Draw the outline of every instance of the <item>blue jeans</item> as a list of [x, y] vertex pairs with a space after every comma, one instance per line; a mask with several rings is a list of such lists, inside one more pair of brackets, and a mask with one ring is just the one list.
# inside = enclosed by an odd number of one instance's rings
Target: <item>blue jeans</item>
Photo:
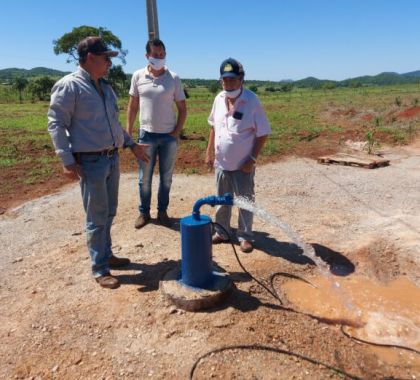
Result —
[[159, 173], [160, 179], [158, 193], [158, 212], [163, 212], [167, 210], [169, 203], [169, 195], [172, 182], [172, 177], [175, 164], [178, 144], [177, 139], [169, 134], [157, 133], [151, 133], [140, 129], [139, 139], [139, 143], [149, 144], [148, 153], [150, 160], [148, 164], [140, 160], [138, 161], [139, 167], [139, 186], [140, 200], [139, 213], [146, 215], [150, 215], [150, 211], [152, 184], [153, 173], [157, 157], [159, 158]]
[[84, 207], [86, 214], [86, 224], [87, 244], [92, 263], [92, 270], [94, 277], [98, 277], [109, 272], [108, 260], [112, 253], [112, 244], [110, 231], [113, 219], [116, 214], [118, 202], [119, 176], [120, 178], [119, 165], [119, 157], [117, 153], [110, 157], [97, 155], [80, 155], [80, 164], [83, 174], [80, 183]]
[[[239, 170], [233, 171], [226, 171], [216, 168], [215, 174], [216, 178], [216, 187], [217, 195], [221, 196], [228, 192], [236, 196], [242, 196], [252, 201], [255, 201], [254, 183], [255, 167], [251, 173], [245, 173]], [[253, 218], [253, 213], [247, 210], [239, 209], [238, 214], [238, 222], [237, 237], [239, 241], [253, 241], [253, 234], [252, 230]], [[220, 224], [230, 233], [230, 223], [232, 206], [221, 205], [223, 206], [217, 206], [216, 213], [216, 222]], [[215, 228], [216, 232], [223, 238], [227, 238], [226, 234], [216, 224]]]

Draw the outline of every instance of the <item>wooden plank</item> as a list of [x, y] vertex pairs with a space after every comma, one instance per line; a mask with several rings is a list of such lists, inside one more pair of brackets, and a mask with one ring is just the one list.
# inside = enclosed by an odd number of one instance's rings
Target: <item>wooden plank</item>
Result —
[[390, 161], [381, 157], [376, 156], [372, 155], [362, 154], [356, 154], [338, 153], [334, 155], [319, 157], [317, 162], [324, 164], [339, 164], [344, 165], [357, 166], [371, 169], [384, 166], [388, 166]]

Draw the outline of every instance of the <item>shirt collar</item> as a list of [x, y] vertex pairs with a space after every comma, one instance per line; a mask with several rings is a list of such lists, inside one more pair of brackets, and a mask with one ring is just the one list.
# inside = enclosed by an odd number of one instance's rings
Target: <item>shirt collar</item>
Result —
[[[77, 73], [79, 75], [84, 79], [92, 83], [94, 83], [94, 81], [88, 71], [87, 71], [80, 66], [79, 67]], [[99, 78], [99, 82], [107, 84], [108, 83], [103, 77]]]
[[87, 81], [91, 81], [92, 79], [89, 73], [84, 69], [80, 66], [79, 67], [77, 73], [84, 79], [89, 80]]
[[149, 69], [149, 65], [147, 65], [146, 68], [147, 75], [155, 79], [161, 78], [163, 77], [167, 74], [168, 70], [165, 65], [165, 71], [160, 75], [156, 77], [153, 75]]

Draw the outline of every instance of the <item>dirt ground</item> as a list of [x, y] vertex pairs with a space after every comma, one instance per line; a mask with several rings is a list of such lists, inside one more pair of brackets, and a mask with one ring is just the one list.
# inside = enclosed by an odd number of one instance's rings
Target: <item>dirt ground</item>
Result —
[[[78, 185], [68, 185], [59, 192], [30, 201], [0, 215], [1, 276], [0, 283], [0, 379], [186, 379], [195, 362], [209, 351], [232, 345], [263, 345], [308, 357], [363, 379], [399, 378], [415, 379], [420, 377], [417, 354], [394, 348], [384, 348], [397, 356], [394, 363], [385, 362], [372, 347], [356, 342], [341, 334], [340, 325], [324, 323], [310, 317], [285, 310], [269, 294], [242, 272], [229, 245], [213, 246], [213, 260], [229, 273], [236, 287], [225, 303], [214, 309], [193, 313], [178, 309], [165, 299], [159, 289], [159, 282], [165, 272], [180, 263], [179, 218], [189, 215], [195, 200], [214, 193], [213, 175], [175, 175], [169, 212], [175, 224], [171, 230], [153, 222], [140, 230], [134, 230], [138, 199], [136, 173], [125, 173], [121, 179], [119, 211], [113, 226], [113, 249], [117, 255], [131, 258], [133, 263], [128, 269], [113, 272], [123, 284], [118, 290], [101, 289], [91, 277], [83, 227], [84, 219]], [[289, 224], [307, 242], [314, 246], [318, 255], [326, 261], [351, 263], [355, 273], [384, 284], [403, 275], [420, 287], [420, 196], [420, 142], [410, 146], [383, 150], [384, 156], [392, 161], [390, 166], [371, 170], [356, 167], [319, 165], [314, 159], [290, 157], [279, 162], [257, 167], [256, 186], [257, 204]], [[214, 353], [198, 362], [193, 378], [280, 379], [342, 379], [341, 374], [322, 365], [274, 351], [237, 348]], [[268, 280], [272, 273], [280, 271], [308, 278], [319, 273], [314, 263], [305, 258], [285, 234], [269, 223], [255, 219], [256, 249], [250, 254], [239, 254], [244, 266], [259, 279]], [[200, 211], [213, 217], [214, 209], [205, 205]], [[237, 223], [234, 210], [233, 227]]]

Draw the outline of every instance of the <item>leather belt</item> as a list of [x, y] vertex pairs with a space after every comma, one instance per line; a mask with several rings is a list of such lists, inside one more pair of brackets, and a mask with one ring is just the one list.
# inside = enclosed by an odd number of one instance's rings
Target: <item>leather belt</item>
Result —
[[107, 149], [102, 151], [92, 152], [78, 152], [74, 154], [76, 155], [95, 155], [106, 156], [110, 157], [118, 153], [118, 148], [110, 148], [112, 149]]

